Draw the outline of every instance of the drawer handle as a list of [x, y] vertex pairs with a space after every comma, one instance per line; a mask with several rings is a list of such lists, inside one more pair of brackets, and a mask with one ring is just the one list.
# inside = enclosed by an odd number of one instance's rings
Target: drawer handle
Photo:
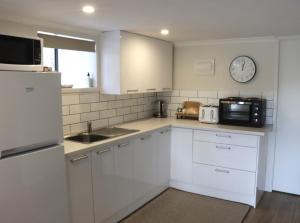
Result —
[[169, 132], [168, 128], [167, 130], [160, 131], [160, 134], [164, 134], [168, 132]]
[[127, 142], [125, 143], [119, 144], [118, 147], [121, 148], [125, 147], [129, 145], [129, 142]]
[[81, 156], [70, 160], [71, 164], [72, 163], [78, 162], [82, 160], [86, 159], [89, 157], [87, 155], [83, 155]]
[[231, 172], [229, 170], [217, 169], [215, 169], [215, 172], [217, 172], [229, 174]]
[[140, 138], [142, 140], [146, 140], [152, 138], [152, 135], [148, 135]]
[[226, 135], [216, 134], [216, 137], [229, 138], [231, 138], [231, 135]]
[[111, 151], [111, 148], [110, 148], [100, 151], [95, 152], [99, 155], [100, 155], [107, 152]]
[[148, 89], [146, 90], [148, 91], [156, 91], [156, 88], [150, 88]]
[[231, 148], [229, 145], [228, 147], [224, 146], [220, 146], [216, 145], [216, 148], [219, 149], [227, 150], [231, 150]]
[[127, 90], [128, 93], [134, 92], [138, 92], [140, 90], [136, 89], [131, 89], [133, 90]]

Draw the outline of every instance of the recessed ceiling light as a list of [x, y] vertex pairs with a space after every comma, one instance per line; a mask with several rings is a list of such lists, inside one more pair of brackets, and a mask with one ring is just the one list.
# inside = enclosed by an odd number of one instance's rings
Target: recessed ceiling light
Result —
[[163, 29], [159, 32], [163, 35], [168, 35], [169, 34], [169, 30], [167, 29]]
[[89, 5], [84, 5], [86, 6], [83, 6], [82, 10], [84, 13], [91, 14], [95, 12], [95, 8], [93, 6]]

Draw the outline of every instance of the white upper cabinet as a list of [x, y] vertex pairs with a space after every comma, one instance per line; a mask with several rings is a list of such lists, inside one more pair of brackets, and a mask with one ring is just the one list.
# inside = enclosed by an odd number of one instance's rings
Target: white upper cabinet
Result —
[[123, 94], [143, 92], [151, 92], [168, 91], [172, 89], [173, 50], [173, 44], [169, 42], [145, 36], [122, 31], [113, 31], [109, 32], [104, 32], [101, 38], [101, 82], [102, 92], [108, 94]]

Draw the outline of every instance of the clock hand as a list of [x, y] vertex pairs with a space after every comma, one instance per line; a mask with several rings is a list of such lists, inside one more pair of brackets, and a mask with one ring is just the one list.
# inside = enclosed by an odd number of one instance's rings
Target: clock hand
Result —
[[244, 69], [245, 61], [242, 66], [242, 72]]

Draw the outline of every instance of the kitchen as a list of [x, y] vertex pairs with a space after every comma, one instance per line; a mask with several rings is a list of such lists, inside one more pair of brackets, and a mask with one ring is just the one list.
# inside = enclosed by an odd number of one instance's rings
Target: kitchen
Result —
[[[1, 173], [0, 214], [3, 222], [66, 222], [81, 223], [120, 222], [283, 222], [298, 222], [300, 187], [298, 161], [298, 101], [292, 99], [299, 94], [297, 90], [300, 47], [299, 28], [296, 23], [300, 4], [292, 1], [285, 7], [280, 1], [273, 2], [272, 10], [264, 3], [237, 2], [225, 3], [219, 1], [213, 4], [206, 1], [179, 3], [142, 1], [132, 8], [126, 3], [101, 1], [92, 3], [78, 2], [72, 6], [53, 4], [31, 0], [29, 6], [15, 7], [18, 0], [1, 4], [0, 26], [1, 30], [0, 47], [2, 51], [0, 58], [1, 97]], [[40, 63], [16, 43], [30, 45], [28, 39], [39, 41], [34, 46], [41, 54]], [[182, 7], [190, 12], [185, 18], [178, 18]], [[242, 21], [232, 23], [232, 17], [225, 19], [230, 12]], [[45, 4], [49, 10], [42, 13], [36, 9]], [[209, 12], [219, 13], [219, 17], [212, 16]], [[228, 7], [232, 4], [241, 11]], [[157, 18], [151, 16], [155, 10]], [[19, 57], [23, 51], [26, 57]], [[61, 16], [68, 13], [69, 17]]]

